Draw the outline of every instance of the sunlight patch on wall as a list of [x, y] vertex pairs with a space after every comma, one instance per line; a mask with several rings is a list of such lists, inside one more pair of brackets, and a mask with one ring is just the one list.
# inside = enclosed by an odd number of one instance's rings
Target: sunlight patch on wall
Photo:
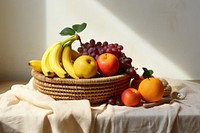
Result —
[[[87, 22], [88, 26], [85, 31], [81, 35], [83, 42], [88, 41], [93, 38], [97, 41], [106, 41], [115, 43], [116, 42], [124, 46], [124, 52], [133, 59], [133, 65], [138, 68], [139, 68], [138, 73], [142, 73], [142, 67], [144, 66], [151, 69], [155, 70], [155, 75], [162, 77], [174, 78], [183, 79], [188, 79], [191, 77], [173, 62], [167, 58], [167, 55], [164, 55], [154, 47], [154, 45], [145, 40], [146, 39], [139, 35], [131, 29], [121, 20], [106, 8], [97, 1], [91, 1], [87, 0], [83, 1], [79, 0], [70, 1], [70, 4], [63, 0], [58, 1], [60, 2], [47, 1], [47, 21], [46, 19], [47, 25], [47, 47], [52, 42], [56, 40], [61, 38], [58, 34], [64, 26], [69, 26], [75, 23], [80, 22]], [[77, 8], [71, 8], [75, 6]]]
[[[141, 73], [143, 72], [142, 67], [147, 67], [154, 70], [155, 71], [155, 75], [163, 77], [174, 78], [178, 78], [187, 79], [191, 78], [186, 72], [179, 67], [173, 62], [167, 58], [167, 55], [164, 55], [154, 47], [154, 45], [148, 42], [141, 36], [140, 36], [135, 32], [131, 29], [124, 23], [108, 10], [100, 5], [105, 14], [108, 14], [105, 16], [104, 14], [104, 17], [106, 17], [108, 22], [115, 22], [113, 23], [115, 24], [110, 23], [111, 26], [112, 24], [112, 29], [113, 34], [118, 33], [122, 33], [123, 34], [118, 36], [124, 36], [119, 38], [120, 37], [113, 36], [113, 41], [115, 38], [118, 42], [122, 42], [125, 46], [125, 52], [126, 52], [128, 56], [132, 57], [134, 66], [139, 68], [138, 72]], [[105, 22], [102, 24], [105, 24], [106, 20]], [[114, 33], [113, 29], [115, 29]], [[112, 34], [112, 33], [108, 33], [111, 34]]]

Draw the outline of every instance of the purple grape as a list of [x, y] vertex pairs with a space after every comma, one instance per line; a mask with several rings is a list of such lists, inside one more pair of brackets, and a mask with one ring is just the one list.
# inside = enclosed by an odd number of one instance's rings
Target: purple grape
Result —
[[132, 77], [133, 77], [137, 74], [134, 68], [132, 67], [126, 69], [126, 73]]
[[97, 56], [96, 54], [94, 58], [97, 60], [98, 56], [99, 57], [98, 53]]
[[112, 48], [107, 48], [106, 51], [108, 53], [112, 53]]
[[117, 47], [119, 50], [123, 50], [123, 46], [122, 45], [118, 45]]
[[136, 74], [133, 76], [134, 80], [139, 80], [140, 78], [139, 74]]
[[94, 59], [96, 55], [94, 52], [93, 52], [89, 55], [92, 56]]
[[126, 63], [124, 59], [123, 58], [120, 62], [121, 67], [125, 70], [131, 67], [131, 64]]
[[100, 49], [100, 52], [98, 53], [102, 54], [105, 53], [104, 50], [105, 49]]
[[121, 106], [125, 105], [122, 103], [124, 102], [122, 102], [120, 97], [116, 99], [116, 105]]
[[83, 52], [82, 55], [88, 55], [88, 53], [87, 52]]
[[82, 53], [83, 52], [83, 48], [81, 47], [79, 47], [78, 50], [79, 53]]
[[102, 43], [101, 42], [97, 42], [96, 46], [97, 44], [97, 47], [101, 47]]
[[117, 48], [112, 48], [111, 51], [112, 49], [112, 53], [114, 53], [116, 55], [118, 52]]
[[92, 39], [90, 41], [90, 45], [91, 43], [94, 47], [95, 44], [95, 40], [93, 39]]
[[114, 45], [116, 49], [118, 47], [118, 43], [116, 43]]
[[114, 48], [115, 47], [114, 44], [109, 44], [108, 47], [110, 48]]
[[81, 52], [85, 53], [88, 52], [87, 48], [83, 48], [83, 51]]
[[124, 58], [125, 63], [130, 64], [131, 64], [132, 60], [130, 57], [125, 57], [127, 58]]
[[123, 73], [127, 73], [128, 74], [133, 78], [137, 78], [137, 75], [135, 70], [131, 63], [132, 63], [132, 59], [131, 58], [126, 56], [124, 52], [122, 52], [123, 48], [123, 46], [118, 44], [119, 43], [110, 43], [110, 44], [106, 41], [103, 42], [103, 43], [99, 41], [97, 43], [94, 39], [90, 39], [90, 41], [88, 42], [83, 43], [80, 47], [79, 46], [77, 50], [79, 53], [79, 55], [87, 55], [91, 56], [96, 59], [102, 54], [105, 53], [109, 53], [113, 54], [119, 59], [120, 63], [120, 68], [118, 72], [119, 74]]
[[103, 46], [108, 46], [108, 42], [106, 40], [104, 43], [103, 41]]
[[116, 103], [116, 98], [111, 98], [108, 100], [108, 104], [115, 105]]
[[93, 46], [92, 48], [91, 46], [88, 50], [88, 53], [91, 54], [94, 50]]

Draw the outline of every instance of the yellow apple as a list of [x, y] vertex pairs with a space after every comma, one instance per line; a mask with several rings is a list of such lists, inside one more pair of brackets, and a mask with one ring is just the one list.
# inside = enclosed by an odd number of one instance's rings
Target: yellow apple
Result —
[[73, 65], [74, 70], [76, 75], [80, 78], [89, 78], [93, 77], [97, 74], [98, 68], [97, 64], [94, 58], [90, 56], [86, 55], [81, 55], [83, 56], [78, 57], [75, 61]]

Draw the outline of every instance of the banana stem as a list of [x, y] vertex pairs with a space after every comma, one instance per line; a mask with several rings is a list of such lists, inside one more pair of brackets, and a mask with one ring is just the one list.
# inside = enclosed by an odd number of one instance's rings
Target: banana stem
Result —
[[69, 40], [68, 42], [63, 45], [63, 47], [68, 46], [69, 46], [76, 40]]
[[76, 34], [74, 34], [74, 35], [69, 38], [68, 38], [60, 43], [63, 45], [67, 43], [67, 42], [72, 41], [72, 42], [79, 39], [79, 36]]

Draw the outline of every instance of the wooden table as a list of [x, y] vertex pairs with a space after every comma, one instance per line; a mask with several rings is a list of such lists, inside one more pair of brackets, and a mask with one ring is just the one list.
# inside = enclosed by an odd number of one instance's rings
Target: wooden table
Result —
[[0, 94], [5, 92], [10, 89], [12, 85], [19, 84], [25, 84], [29, 81], [0, 81]]

